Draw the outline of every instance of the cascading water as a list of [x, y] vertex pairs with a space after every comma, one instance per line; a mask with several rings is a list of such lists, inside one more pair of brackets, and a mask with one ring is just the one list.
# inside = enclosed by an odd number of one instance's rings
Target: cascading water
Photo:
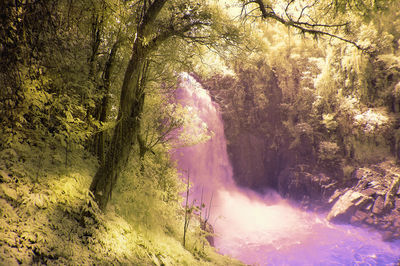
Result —
[[236, 187], [232, 177], [232, 170], [228, 158], [222, 120], [217, 105], [213, 103], [208, 93], [188, 73], [182, 73], [177, 94], [178, 102], [190, 108], [208, 127], [214, 134], [208, 142], [189, 147], [176, 149], [173, 156], [178, 162], [179, 168], [189, 172], [191, 182], [194, 184], [191, 194], [191, 200], [196, 199], [198, 203], [203, 195], [203, 202], [207, 202], [213, 196], [210, 221], [216, 234], [215, 239], [215, 246], [221, 253], [229, 255], [249, 264], [268, 265], [355, 265], [366, 263], [363, 265], [396, 265], [400, 257], [400, 242], [391, 243], [383, 242], [379, 234], [347, 225], [335, 225], [328, 222], [323, 215], [302, 211], [292, 206], [273, 192], [268, 193], [262, 197], [254, 192]]

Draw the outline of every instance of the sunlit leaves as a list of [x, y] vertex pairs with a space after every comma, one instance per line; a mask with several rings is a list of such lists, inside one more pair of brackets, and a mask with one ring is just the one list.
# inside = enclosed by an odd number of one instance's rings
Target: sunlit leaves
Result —
[[176, 130], [175, 134], [175, 138], [172, 139], [173, 146], [177, 147], [184, 146], [191, 146], [200, 143], [205, 142], [210, 139], [212, 134], [209, 130], [207, 125], [198, 115], [195, 110], [193, 110], [191, 106], [187, 106], [183, 107], [180, 105], [176, 105], [175, 109], [175, 113], [176, 117], [180, 117], [181, 121], [182, 121], [180, 129]]
[[389, 122], [389, 118], [386, 113], [382, 110], [377, 110], [369, 109], [364, 112], [356, 115], [354, 117], [355, 125], [356, 125], [366, 134], [380, 134], [377, 132], [381, 131], [383, 131], [390, 126]]
[[331, 114], [323, 114], [323, 118], [322, 122], [327, 129], [332, 131], [336, 129], [338, 125], [337, 120], [336, 122], [334, 118], [335, 114], [329, 113]]

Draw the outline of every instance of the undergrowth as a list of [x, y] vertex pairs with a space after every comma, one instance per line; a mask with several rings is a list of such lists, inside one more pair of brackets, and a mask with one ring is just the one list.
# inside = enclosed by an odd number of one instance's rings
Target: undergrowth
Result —
[[[133, 166], [128, 168], [113, 196], [113, 200], [105, 213], [101, 212], [93, 200], [88, 189], [92, 178], [98, 166], [94, 158], [80, 147], [70, 147], [66, 149], [50, 138], [36, 143], [14, 145], [0, 151], [0, 265], [155, 265], [240, 265], [240, 263], [217, 253], [206, 241], [196, 221], [192, 223], [186, 249], [182, 247], [183, 223], [183, 210], [178, 190], [182, 185], [172, 167], [166, 167], [167, 159], [163, 158], [164, 164], [147, 165], [148, 173]], [[149, 158], [147, 164], [153, 163]]]

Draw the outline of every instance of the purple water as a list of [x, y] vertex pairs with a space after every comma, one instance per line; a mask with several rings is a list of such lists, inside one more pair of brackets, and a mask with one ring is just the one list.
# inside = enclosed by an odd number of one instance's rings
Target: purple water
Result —
[[[379, 234], [347, 225], [335, 225], [328, 222], [323, 215], [303, 211], [292, 206], [288, 202], [272, 191], [263, 196], [236, 186], [232, 177], [232, 168], [229, 162], [222, 120], [217, 105], [213, 103], [207, 91], [187, 73], [181, 73], [179, 87], [176, 93], [178, 102], [190, 109], [196, 116], [198, 120], [194, 125], [203, 128], [206, 124], [212, 136], [209, 141], [189, 147], [177, 148], [172, 155], [178, 162], [179, 169], [188, 172], [193, 185], [190, 196], [190, 202], [195, 200], [199, 203], [202, 197], [204, 203], [208, 204], [212, 196], [210, 221], [215, 231], [215, 246], [220, 253], [232, 256], [248, 264], [263, 265], [396, 265], [400, 257], [400, 242], [387, 243], [382, 241]], [[197, 129], [189, 129], [189, 134], [197, 134]]]

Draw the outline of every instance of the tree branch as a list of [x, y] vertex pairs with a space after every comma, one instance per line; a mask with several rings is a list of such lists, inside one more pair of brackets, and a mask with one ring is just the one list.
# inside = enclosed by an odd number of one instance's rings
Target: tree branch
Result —
[[[174, 36], [177, 36], [185, 38], [189, 38], [192, 36], [185, 35], [186, 32], [188, 32], [197, 26], [208, 26], [211, 24], [210, 23], [202, 21], [194, 21], [183, 26], [179, 29], [175, 29], [174, 25], [171, 25], [152, 39], [149, 43], [146, 48], [147, 49], [151, 51], [155, 50], [159, 45], [168, 39]], [[192, 37], [198, 39], [202, 39], [202, 37], [200, 36], [196, 37]]]
[[285, 9], [285, 13], [287, 18], [277, 15], [272, 8], [264, 4], [263, 0], [251, 0], [244, 3], [244, 6], [248, 5], [252, 3], [257, 4], [260, 11], [262, 19], [272, 19], [280, 23], [293, 28], [300, 30], [300, 32], [310, 34], [316, 36], [328, 36], [348, 43], [353, 45], [360, 50], [365, 51], [365, 49], [359, 45], [354, 41], [350, 40], [328, 31], [324, 30], [324, 28], [334, 28], [338, 29], [342, 27], [348, 26], [349, 23], [335, 24], [330, 24], [312, 23], [308, 22], [300, 21], [304, 14], [304, 10], [313, 6], [315, 4], [303, 7], [299, 16], [297, 20], [293, 20], [288, 13], [288, 9], [290, 5], [294, 2], [293, 0], [289, 1]]
[[[138, 36], [143, 36], [145, 31], [149, 26], [153, 24], [157, 17], [159, 13], [162, 9], [167, 0], [154, 0], [154, 2], [149, 6], [147, 10], [144, 10], [146, 9], [146, 5], [145, 4], [143, 9], [144, 13], [139, 24], [138, 25]], [[150, 0], [149, 3], [150, 5]]]

